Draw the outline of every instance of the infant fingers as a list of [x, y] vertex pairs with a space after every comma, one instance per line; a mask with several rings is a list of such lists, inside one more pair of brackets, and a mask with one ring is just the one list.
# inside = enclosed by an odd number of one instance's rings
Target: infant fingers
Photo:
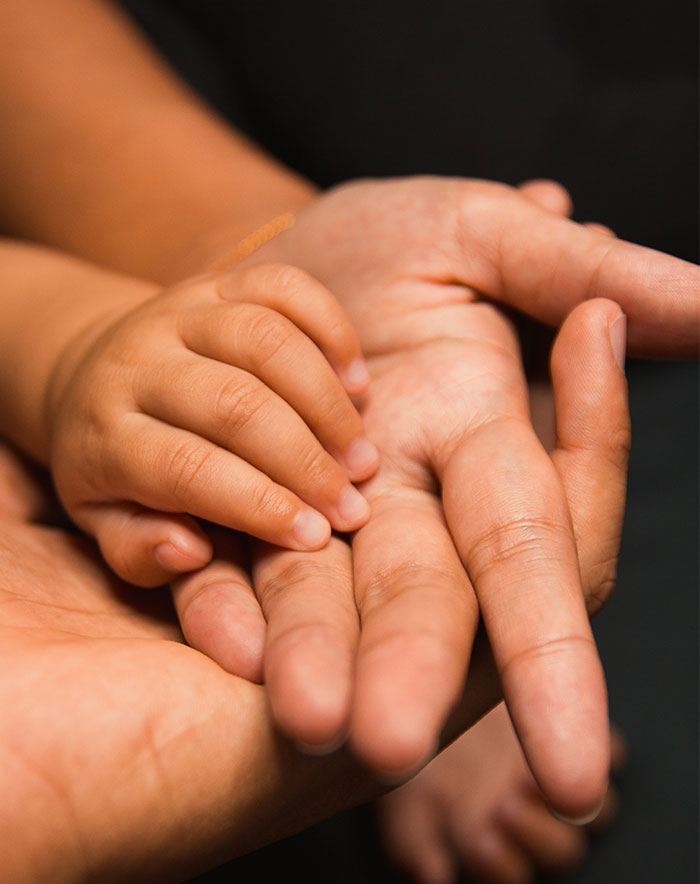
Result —
[[[349, 482], [345, 472], [322, 446], [296, 411], [252, 374], [212, 360], [191, 356], [168, 366], [162, 378], [157, 377], [137, 393], [138, 404], [146, 413], [170, 425], [189, 430], [231, 452], [304, 500], [327, 517], [335, 529], [343, 531], [355, 530], [369, 518], [369, 508], [363, 497]], [[357, 422], [359, 418], [348, 401]], [[341, 395], [346, 396], [338, 384]]]
[[[306, 422], [323, 446], [334, 455], [354, 481], [364, 480], [375, 472], [378, 462], [378, 455], [373, 445], [366, 439], [361, 418], [327, 361], [313, 342], [286, 318], [268, 308], [249, 304], [227, 305], [194, 311], [180, 331], [187, 347], [196, 353], [221, 363], [243, 369], [256, 377], [288, 403]], [[172, 385], [172, 367], [168, 367], [168, 377], [161, 377], [156, 396]]]
[[165, 512], [184, 512], [292, 549], [316, 549], [325, 546], [330, 535], [330, 526], [322, 515], [308, 506], [289, 490], [277, 484], [244, 460], [190, 432], [174, 428], [146, 415], [132, 413], [125, 418], [123, 434], [105, 453], [105, 473], [112, 487], [104, 489], [116, 495], [128, 487], [130, 497], [145, 506]]
[[217, 289], [223, 299], [262, 305], [270, 308], [283, 315], [315, 342], [333, 367], [348, 393], [353, 394], [361, 393], [367, 388], [370, 379], [356, 332], [338, 301], [322, 284], [298, 268], [285, 265], [265, 264], [238, 270], [217, 279]]
[[188, 644], [215, 660], [225, 670], [242, 678], [259, 683], [263, 681], [263, 660], [266, 629], [266, 621], [246, 573], [241, 564], [246, 560], [240, 537], [233, 532], [209, 526], [209, 531], [214, 547], [214, 557], [208, 565], [194, 574], [187, 574], [172, 583], [172, 595], [182, 630]]
[[127, 503], [101, 503], [81, 507], [79, 521], [97, 540], [104, 558], [113, 571], [125, 580], [139, 586], [152, 587], [164, 584], [175, 575], [203, 567], [211, 559], [212, 547], [204, 532], [194, 520], [186, 516], [151, 511], [141, 506]]

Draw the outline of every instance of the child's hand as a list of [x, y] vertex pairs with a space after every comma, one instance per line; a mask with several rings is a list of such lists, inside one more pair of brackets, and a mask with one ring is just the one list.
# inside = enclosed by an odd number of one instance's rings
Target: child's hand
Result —
[[366, 501], [351, 483], [374, 474], [379, 458], [347, 393], [362, 393], [369, 380], [356, 335], [340, 306], [322, 285], [297, 269], [280, 265], [261, 265], [217, 277], [203, 277], [177, 286], [95, 329], [65, 356], [56, 373], [48, 405], [52, 470], [60, 497], [75, 522], [95, 536], [108, 563], [121, 576], [140, 585], [155, 585], [208, 562], [212, 550], [201, 528], [187, 513], [293, 549], [317, 549], [327, 544], [331, 528], [346, 532], [362, 526], [370, 514]]

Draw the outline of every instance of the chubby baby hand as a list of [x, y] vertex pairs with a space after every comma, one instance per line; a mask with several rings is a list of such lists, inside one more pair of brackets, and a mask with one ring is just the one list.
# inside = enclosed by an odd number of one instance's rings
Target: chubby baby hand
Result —
[[123, 578], [142, 586], [157, 585], [209, 562], [212, 546], [194, 517], [223, 525], [290, 549], [311, 550], [325, 546], [333, 529], [350, 532], [368, 521], [369, 506], [352, 483], [371, 477], [378, 465], [378, 452], [365, 436], [362, 421], [349, 396], [364, 392], [370, 380], [354, 330], [339, 304], [323, 285], [295, 267], [267, 264], [189, 280], [164, 291], [129, 312], [110, 317], [83, 334], [57, 370], [48, 403], [51, 466], [58, 493], [75, 523], [96, 537], [107, 563]]

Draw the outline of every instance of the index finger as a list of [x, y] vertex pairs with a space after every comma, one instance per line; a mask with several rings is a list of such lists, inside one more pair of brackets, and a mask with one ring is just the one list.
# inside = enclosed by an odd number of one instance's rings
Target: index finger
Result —
[[[465, 186], [459, 201], [459, 226], [454, 259], [461, 281], [548, 324], [558, 326], [578, 303], [596, 297], [610, 299], [618, 303], [629, 317], [628, 337], [631, 349], [636, 353], [679, 358], [696, 355], [698, 351], [698, 323], [700, 319], [700, 270], [696, 265], [651, 249], [621, 241], [602, 237], [583, 226], [544, 210], [515, 190], [503, 186], [500, 199], [475, 199], [474, 186], [493, 189], [496, 185], [471, 182]], [[476, 244], [477, 248], [462, 249], [463, 242]]]

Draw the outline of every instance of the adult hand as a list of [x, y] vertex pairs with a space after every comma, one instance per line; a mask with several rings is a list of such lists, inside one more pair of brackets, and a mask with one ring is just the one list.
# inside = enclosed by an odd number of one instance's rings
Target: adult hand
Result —
[[[377, 791], [343, 753], [323, 760], [301, 756], [277, 736], [270, 721], [263, 688], [227, 674], [205, 656], [185, 646], [165, 596], [149, 595], [121, 584], [101, 565], [90, 545], [61, 530], [29, 524], [26, 518], [43, 496], [10, 456], [0, 449], [0, 568], [3, 578], [0, 599], [0, 774], [3, 788], [0, 822], [4, 882], [25, 882], [124, 881], [183, 880], [226, 859], [287, 834]], [[231, 575], [238, 574], [234, 551], [220, 549]]]
[[519, 188], [478, 180], [420, 177], [390, 181], [349, 183], [331, 191], [299, 212], [295, 225], [255, 253], [253, 259], [286, 261], [302, 267], [329, 286], [349, 312], [367, 355], [409, 346], [416, 333], [424, 334], [425, 310], [454, 302], [459, 290], [462, 301], [489, 299], [557, 327], [577, 303], [599, 296], [616, 301], [628, 317], [629, 352], [635, 355], [676, 358], [697, 356], [699, 347], [700, 271], [696, 265], [653, 250], [619, 240], [599, 224], [581, 225], [568, 219], [572, 203], [564, 188], [552, 181], [529, 182]]
[[[582, 614], [575, 553], [562, 481], [574, 513], [585, 587], [602, 604], [613, 583], [622, 506], [626, 435], [623, 398], [619, 391], [610, 412], [589, 408], [596, 394], [559, 367], [560, 450], [554, 455], [557, 477], [529, 428], [516, 344], [504, 318], [479, 298], [485, 294], [557, 321], [578, 301], [602, 292], [621, 301], [631, 315], [635, 345], [663, 353], [670, 341], [688, 351], [695, 343], [690, 327], [697, 312], [696, 269], [682, 261], [615, 241], [598, 228], [585, 229], [559, 216], [569, 208], [566, 195], [553, 184], [530, 185], [522, 192], [482, 182], [415, 179], [411, 181], [346, 185], [302, 211], [295, 226], [248, 259], [296, 262], [323, 280], [343, 301], [379, 374], [364, 414], [384, 452], [385, 467], [367, 488], [377, 515], [354, 543], [358, 600], [363, 623], [355, 697], [351, 699], [352, 650], [358, 634], [352, 612], [325, 591], [340, 565], [324, 578], [311, 560], [292, 555], [266, 556], [258, 570], [258, 588], [268, 619], [267, 678], [278, 721], [303, 743], [331, 743], [349, 726], [356, 749], [372, 765], [387, 772], [417, 764], [429, 751], [463, 676], [476, 617], [462, 565], [443, 525], [436, 496], [424, 495], [426, 526], [420, 531], [411, 501], [397, 494], [390, 466], [406, 487], [423, 490], [444, 478], [446, 512], [461, 558], [473, 578], [519, 732], [542, 787], [559, 810], [575, 814], [592, 810], [607, 772], [607, 737], [602, 680]], [[294, 585], [316, 580], [316, 606], [299, 605]], [[598, 374], [617, 370], [608, 345], [608, 366], [593, 358], [588, 383]], [[466, 512], [463, 494], [470, 489], [474, 503]], [[308, 700], [314, 689], [326, 700], [324, 704]], [[425, 642], [426, 621], [432, 625], [433, 642]], [[576, 357], [568, 344], [560, 361]], [[572, 438], [584, 448], [567, 453]], [[609, 457], [615, 469], [595, 465]], [[325, 623], [326, 639], [315, 629]]]
[[[553, 364], [559, 441], [550, 461], [530, 428], [526, 392], [515, 338], [508, 322], [489, 304], [453, 316], [450, 338], [430, 338], [413, 349], [371, 359], [373, 383], [363, 409], [367, 431], [382, 453], [381, 469], [364, 487], [374, 514], [353, 540], [355, 600], [352, 591], [347, 551], [338, 540], [323, 556], [268, 549], [255, 566], [256, 589], [267, 619], [266, 681], [276, 721], [300, 743], [322, 748], [349, 732], [355, 752], [372, 767], [397, 778], [430, 757], [450, 711], [460, 697], [480, 611], [467, 573], [472, 577], [511, 710], [531, 765], [546, 795], [560, 811], [575, 817], [592, 811], [604, 792], [608, 761], [608, 727], [603, 680], [584, 605], [576, 549], [578, 541], [587, 595], [608, 592], [612, 584], [624, 499], [627, 428], [625, 383], [611, 347], [610, 328], [621, 314], [616, 304], [598, 300], [577, 309], [560, 333]], [[469, 680], [460, 729], [485, 710], [484, 694]], [[192, 598], [205, 607], [206, 595], [180, 588], [175, 596], [184, 623]], [[214, 575], [209, 588], [218, 606], [227, 592], [221, 575]], [[575, 542], [568, 506], [575, 512]]]

